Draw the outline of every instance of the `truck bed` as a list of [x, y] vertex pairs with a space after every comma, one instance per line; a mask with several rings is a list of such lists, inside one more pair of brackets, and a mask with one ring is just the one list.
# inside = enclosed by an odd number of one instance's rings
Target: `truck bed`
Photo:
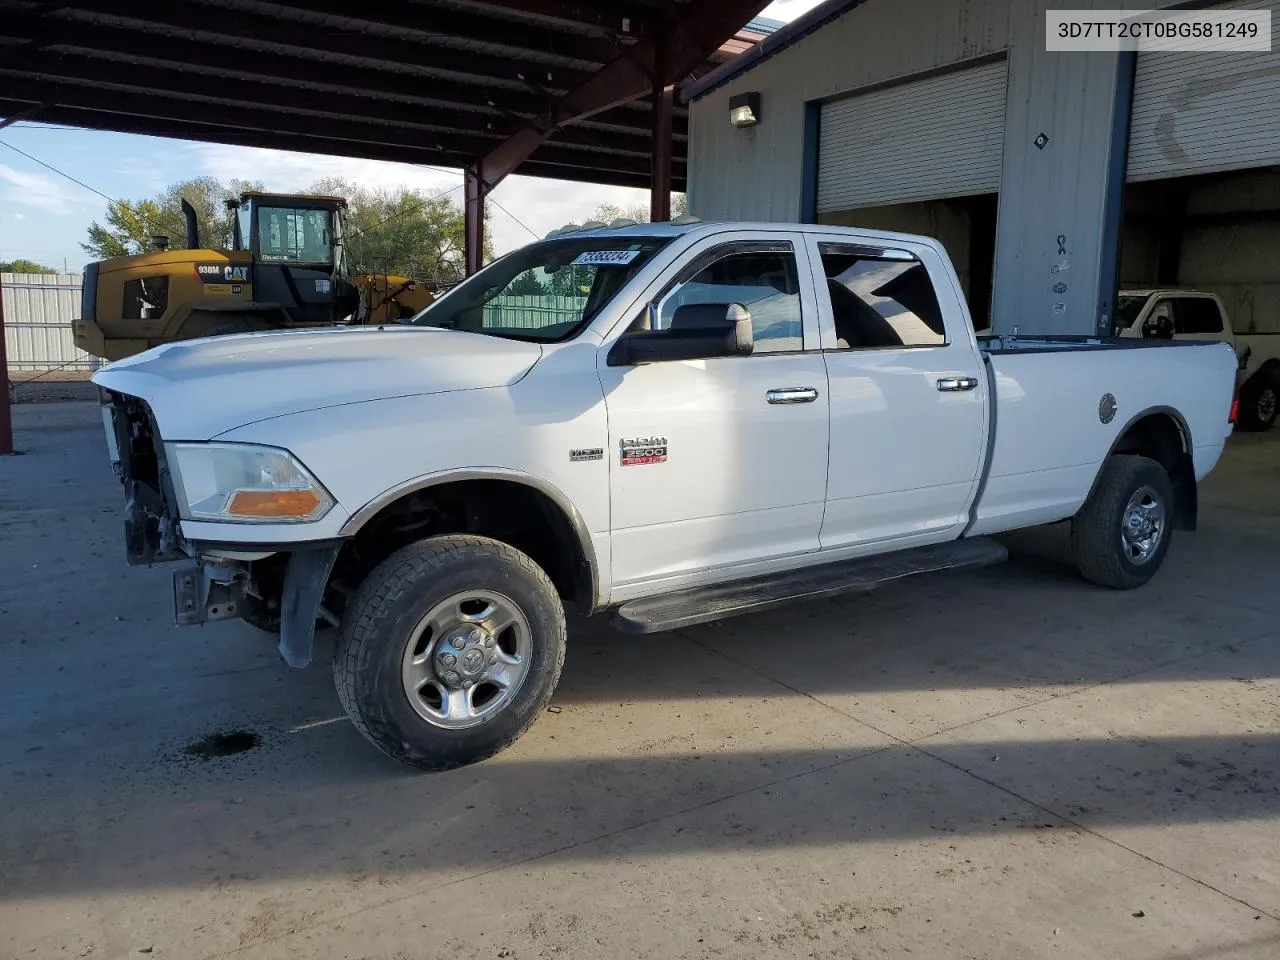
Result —
[[978, 336], [979, 349], [990, 355], [1022, 354], [1055, 351], [1082, 351], [1127, 350], [1151, 348], [1180, 348], [1213, 346], [1217, 342], [1184, 341], [1164, 339], [1104, 338], [1094, 336], [1048, 335], [1044, 336]]

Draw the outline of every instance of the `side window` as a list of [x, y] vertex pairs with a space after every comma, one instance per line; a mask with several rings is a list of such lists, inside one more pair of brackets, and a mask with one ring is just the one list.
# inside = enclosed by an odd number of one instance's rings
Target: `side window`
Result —
[[792, 244], [784, 243], [730, 243], [699, 260], [657, 302], [656, 329], [665, 330], [681, 324], [686, 316], [700, 323], [705, 322], [705, 316], [686, 311], [680, 316], [680, 308], [704, 304], [741, 304], [751, 312], [755, 353], [803, 350], [803, 330], [797, 266]]
[[843, 349], [942, 346], [946, 341], [943, 317], [926, 268], [917, 259], [890, 257], [868, 248], [834, 243], [821, 243], [819, 249], [833, 312], [838, 348]]
[[1223, 325], [1219, 310], [1215, 301], [1204, 297], [1192, 298], [1188, 297], [1177, 300], [1176, 321], [1176, 332], [1182, 334], [1219, 334], [1223, 332]]

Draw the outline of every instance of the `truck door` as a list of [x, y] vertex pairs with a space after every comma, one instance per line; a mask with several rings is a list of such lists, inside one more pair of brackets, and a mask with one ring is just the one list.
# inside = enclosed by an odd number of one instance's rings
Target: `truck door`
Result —
[[633, 325], [668, 331], [679, 308], [690, 305], [740, 303], [752, 311], [753, 355], [609, 366], [607, 343], [598, 362], [609, 419], [612, 575], [617, 599], [646, 592], [639, 584], [664, 579], [668, 585], [715, 577], [719, 568], [816, 551], [825, 495], [828, 430], [828, 402], [825, 366], [818, 342], [816, 305], [800, 235], [780, 232], [763, 235], [720, 234], [693, 248], [670, 273]]
[[986, 449], [988, 381], [950, 271], [934, 249], [919, 244], [891, 250], [881, 243], [858, 244], [846, 236], [809, 236], [831, 399], [831, 437], [825, 517], [820, 540], [824, 551], [899, 541], [903, 547], [955, 538], [963, 529]]

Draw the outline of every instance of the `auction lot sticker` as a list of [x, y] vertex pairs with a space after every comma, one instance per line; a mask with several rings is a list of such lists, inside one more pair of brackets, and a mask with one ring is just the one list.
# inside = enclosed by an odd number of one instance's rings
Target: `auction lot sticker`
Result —
[[626, 265], [632, 262], [639, 254], [639, 250], [601, 250], [584, 252], [573, 261], [571, 265], [609, 266], [614, 265]]

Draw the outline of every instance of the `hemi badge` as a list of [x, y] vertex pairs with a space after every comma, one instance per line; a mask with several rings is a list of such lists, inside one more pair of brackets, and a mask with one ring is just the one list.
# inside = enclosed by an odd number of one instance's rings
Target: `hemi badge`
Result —
[[603, 448], [583, 448], [581, 449], [571, 449], [569, 453], [570, 462], [578, 462], [603, 460], [604, 456], [604, 452]]

